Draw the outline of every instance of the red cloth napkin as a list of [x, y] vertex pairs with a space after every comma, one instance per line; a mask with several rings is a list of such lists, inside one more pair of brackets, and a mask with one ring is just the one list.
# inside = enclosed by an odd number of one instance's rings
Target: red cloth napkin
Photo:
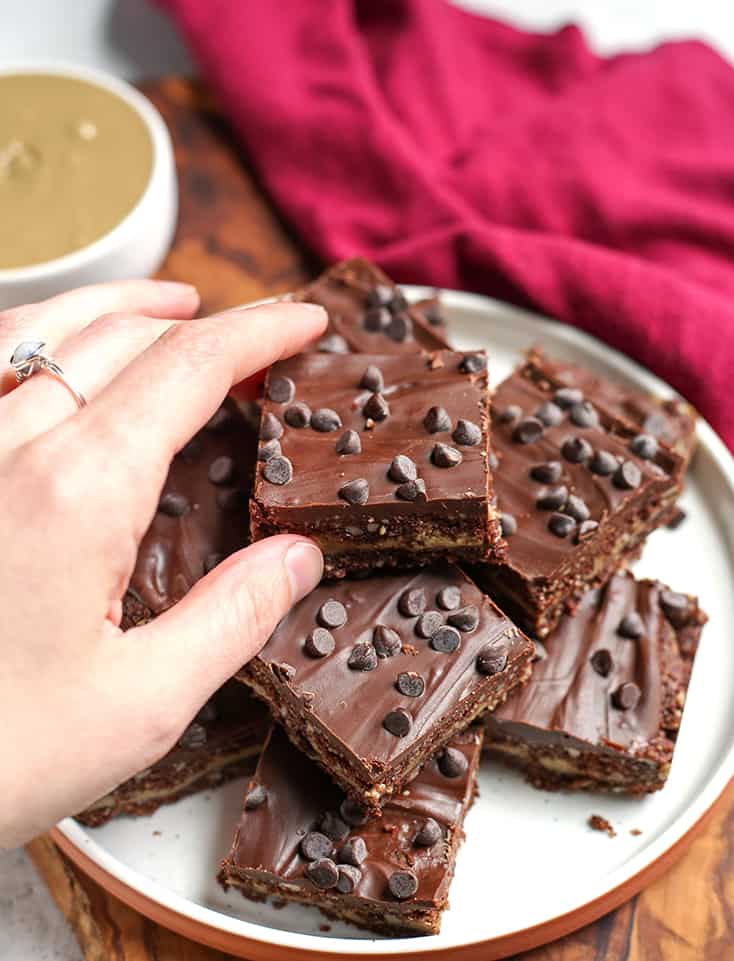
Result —
[[335, 0], [159, 0], [175, 15], [204, 73], [218, 93], [254, 167], [284, 215], [326, 262], [361, 253], [375, 260], [397, 279], [477, 291], [531, 307], [590, 332], [654, 370], [691, 400], [734, 448], [734, 405], [730, 401], [734, 359], [734, 71], [713, 51], [699, 42], [669, 43], [647, 53], [601, 58], [591, 52], [575, 26], [551, 35], [529, 34], [461, 11], [440, 0]]

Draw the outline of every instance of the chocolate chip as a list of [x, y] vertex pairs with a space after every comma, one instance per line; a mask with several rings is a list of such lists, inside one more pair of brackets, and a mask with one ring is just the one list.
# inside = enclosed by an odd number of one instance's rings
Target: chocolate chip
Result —
[[623, 461], [617, 468], [613, 476], [613, 484], [620, 489], [629, 490], [637, 488], [640, 484], [642, 480], [642, 475], [638, 466], [633, 461]]
[[383, 395], [379, 393], [373, 393], [363, 407], [362, 412], [365, 417], [377, 422], [385, 420], [390, 415], [390, 409], [388, 404]]
[[267, 800], [267, 793], [265, 788], [260, 784], [255, 784], [250, 789], [245, 797], [244, 804], [245, 810], [253, 810], [262, 806]]
[[423, 308], [423, 315], [432, 326], [445, 326], [445, 319], [442, 313], [440, 304], [436, 303], [431, 303]]
[[593, 520], [586, 520], [581, 523], [576, 534], [576, 543], [581, 543], [581, 542], [589, 539], [598, 528], [599, 526], [598, 522]]
[[612, 702], [614, 706], [620, 710], [630, 710], [635, 708], [639, 702], [641, 695], [641, 691], [637, 684], [633, 682], [627, 682], [620, 685], [612, 694]]
[[535, 417], [539, 419], [546, 427], [552, 427], [556, 426], [562, 422], [564, 415], [563, 410], [556, 404], [551, 401], [548, 401], [541, 405], [535, 412]]
[[550, 517], [547, 524], [549, 531], [559, 538], [564, 538], [571, 534], [576, 527], [576, 523], [572, 517], [562, 513], [553, 513]]
[[328, 838], [335, 843], [339, 843], [345, 839], [349, 833], [349, 827], [344, 820], [332, 812], [327, 812], [321, 820], [320, 825], [321, 832]]
[[367, 846], [363, 838], [357, 835], [350, 838], [343, 844], [338, 853], [338, 859], [340, 863], [360, 867], [362, 863], [366, 860], [368, 853]]
[[443, 839], [443, 833], [440, 826], [436, 820], [432, 818], [427, 818], [423, 823], [414, 837], [413, 844], [419, 847], [431, 847]]
[[305, 403], [299, 402], [290, 406], [285, 410], [284, 417], [285, 422], [291, 427], [299, 429], [307, 427], [310, 425], [312, 413], [310, 408]]
[[374, 393], [382, 393], [384, 386], [384, 380], [382, 372], [376, 365], [368, 365], [363, 374], [358, 386]]
[[458, 444], [465, 446], [475, 446], [481, 443], [482, 437], [481, 429], [477, 425], [470, 421], [465, 419], [459, 419], [452, 435], [453, 440]]
[[208, 573], [216, 567], [223, 560], [225, 555], [221, 553], [209, 553], [204, 560], [204, 569], [205, 573]]
[[402, 642], [400, 636], [395, 630], [383, 625], [377, 625], [374, 630], [373, 635], [373, 646], [378, 657], [382, 658], [386, 658], [394, 656], [400, 653], [402, 649]]
[[350, 429], [344, 432], [337, 441], [335, 447], [336, 453], [340, 455], [351, 455], [360, 454], [362, 449], [360, 435], [355, 431]]
[[306, 876], [320, 889], [327, 890], [336, 886], [339, 877], [339, 873], [336, 864], [329, 858], [321, 858], [311, 862], [306, 866], [305, 871]]
[[348, 864], [344, 865], [338, 865], [338, 876], [336, 884], [337, 890], [343, 894], [350, 894], [354, 892], [361, 881], [362, 873], [358, 868]]
[[307, 654], [313, 658], [323, 658], [333, 653], [335, 646], [335, 641], [331, 633], [324, 628], [315, 628], [306, 638], [304, 644], [304, 648]]
[[271, 671], [281, 680], [287, 683], [293, 680], [296, 674], [296, 670], [295, 667], [287, 662], [271, 662]]
[[397, 737], [403, 737], [408, 734], [412, 726], [412, 719], [409, 713], [402, 708], [396, 708], [386, 714], [383, 720], [382, 725], [387, 731]]
[[462, 454], [454, 448], [442, 443], [438, 443], [434, 445], [431, 456], [434, 465], [443, 468], [451, 468], [459, 465], [462, 461]]
[[537, 440], [542, 436], [544, 429], [543, 423], [537, 417], [524, 417], [517, 425], [514, 429], [512, 437], [515, 442], [523, 444], [531, 443]]
[[587, 460], [592, 456], [593, 450], [592, 446], [585, 438], [577, 437], [570, 437], [565, 440], [561, 447], [561, 452], [564, 458], [572, 463], [581, 463]]
[[582, 392], [578, 389], [565, 387], [556, 390], [553, 396], [556, 404], [563, 409], [569, 408], [574, 405], [582, 403], [584, 398]]
[[280, 443], [276, 438], [268, 441], [261, 443], [258, 450], [258, 461], [265, 462], [276, 456], [281, 455], [282, 451]]
[[323, 833], [316, 831], [310, 831], [302, 839], [299, 847], [301, 855], [308, 861], [313, 861], [322, 858], [327, 858], [331, 856], [334, 850], [334, 845], [332, 840]]
[[322, 408], [315, 411], [311, 416], [310, 425], [312, 429], [318, 432], [328, 433], [339, 429], [342, 425], [340, 417], [334, 410], [327, 408]]
[[565, 506], [563, 509], [565, 513], [579, 523], [582, 523], [590, 518], [590, 511], [583, 499], [576, 495], [571, 494], [568, 498]]
[[596, 451], [589, 463], [589, 468], [591, 472], [599, 476], [608, 476], [614, 473], [618, 466], [618, 462], [615, 456], [609, 452], [605, 451]]
[[470, 632], [475, 630], [479, 622], [479, 611], [477, 607], [473, 605], [469, 605], [448, 615], [447, 620], [450, 625], [457, 628], [460, 632]]
[[233, 458], [226, 455], [221, 455], [213, 460], [208, 469], [208, 477], [211, 483], [218, 485], [225, 485], [231, 483], [234, 479], [236, 472], [236, 467]]
[[486, 360], [484, 356], [479, 354], [469, 354], [464, 356], [459, 365], [459, 370], [465, 373], [478, 373], [486, 368]]
[[378, 658], [375, 649], [371, 643], [367, 642], [358, 642], [353, 648], [347, 662], [349, 668], [365, 672], [374, 670], [377, 666], [378, 662]]
[[610, 651], [602, 648], [594, 652], [590, 659], [590, 664], [596, 673], [603, 677], [608, 677], [613, 668], [613, 660]]
[[330, 629], [336, 629], [343, 626], [347, 622], [348, 616], [345, 606], [339, 601], [330, 598], [322, 604], [317, 613], [317, 619], [321, 626]]
[[395, 492], [396, 496], [402, 500], [424, 502], [426, 501], [426, 488], [425, 481], [420, 477], [402, 484], [396, 488]]
[[562, 466], [560, 462], [556, 461], [550, 461], [545, 463], [536, 465], [530, 469], [530, 477], [534, 480], [546, 484], [556, 484], [560, 481], [562, 474]]
[[388, 473], [390, 479], [399, 484], [415, 480], [417, 476], [417, 468], [415, 463], [408, 457], [402, 454], [397, 454], [392, 461]]
[[[236, 488], [218, 489], [216, 498], [218, 507], [223, 511], [232, 513], [238, 510], [244, 506], [244, 499], [241, 491]], [[271, 459], [268, 463], [269, 464], [278, 459], [282, 460], [286, 460], [285, 458], [276, 458]], [[291, 463], [286, 461], [289, 465]]]
[[645, 632], [644, 623], [641, 617], [637, 611], [629, 611], [622, 619], [617, 628], [617, 633], [621, 636], [628, 639], [637, 640], [641, 638]]
[[408, 306], [408, 302], [401, 290], [395, 289], [393, 293], [392, 299], [389, 304], [389, 308], [394, 314], [405, 310]]
[[280, 438], [283, 433], [283, 426], [275, 415], [270, 412], [265, 412], [262, 416], [260, 427], [260, 438], [267, 441]]
[[510, 424], [519, 420], [522, 416], [523, 411], [521, 407], [517, 405], [507, 405], [497, 416], [498, 422], [504, 424]]
[[420, 637], [426, 639], [430, 638], [443, 623], [443, 616], [437, 611], [427, 611], [418, 618], [414, 629], [416, 634]]
[[401, 312], [393, 315], [384, 332], [390, 339], [398, 343], [403, 342], [412, 335], [413, 327], [410, 317], [405, 313]]
[[431, 637], [430, 642], [430, 646], [436, 651], [442, 653], [452, 653], [457, 650], [460, 645], [461, 639], [458, 630], [451, 626], [444, 625], [437, 629]]
[[665, 616], [671, 625], [676, 628], [682, 628], [690, 621], [690, 599], [684, 594], [669, 590], [661, 591], [659, 599], [660, 606]]
[[340, 808], [340, 812], [341, 816], [346, 823], [353, 827], [358, 827], [364, 825], [368, 819], [368, 813], [356, 802], [349, 798], [345, 798], [342, 802]]
[[226, 406], [222, 405], [214, 414], [204, 426], [204, 429], [215, 431], [221, 430], [230, 424], [232, 419], [232, 415], [230, 411]]
[[371, 332], [379, 332], [385, 329], [392, 319], [390, 311], [383, 307], [374, 307], [365, 312], [363, 323], [364, 328]]
[[568, 489], [564, 485], [545, 489], [540, 492], [536, 500], [536, 508], [543, 510], [558, 510], [564, 507], [568, 499]]
[[207, 735], [206, 730], [202, 724], [193, 721], [184, 731], [178, 741], [178, 746], [188, 750], [202, 747], [207, 742]]
[[202, 444], [198, 437], [195, 437], [184, 446], [180, 451], [178, 456], [187, 464], [192, 464], [197, 462], [201, 457], [203, 450]]
[[436, 602], [441, 609], [448, 611], [456, 610], [461, 605], [461, 591], [457, 586], [449, 585], [440, 590], [436, 597]]
[[275, 456], [266, 462], [263, 471], [263, 476], [269, 483], [281, 486], [291, 482], [293, 475], [293, 470], [292, 465], [289, 459], [283, 456]]
[[430, 433], [442, 432], [451, 430], [452, 424], [451, 418], [445, 408], [438, 406], [432, 406], [424, 417], [423, 424], [426, 430]]
[[399, 692], [407, 697], [418, 697], [422, 696], [425, 690], [425, 683], [420, 674], [413, 672], [402, 672], [397, 675], [396, 687]]
[[642, 459], [647, 460], [651, 460], [656, 456], [658, 449], [658, 443], [655, 437], [649, 434], [639, 434], [630, 441], [630, 448], [632, 452]]
[[569, 414], [571, 422], [580, 427], [585, 428], [591, 428], [599, 426], [599, 418], [596, 410], [591, 403], [585, 401], [571, 406]]
[[188, 499], [183, 494], [172, 492], [166, 492], [161, 497], [158, 504], [158, 511], [169, 517], [175, 518], [180, 517], [189, 512], [190, 506]]
[[400, 613], [407, 617], [417, 617], [425, 611], [427, 602], [424, 590], [421, 588], [413, 588], [405, 591], [401, 595], [398, 602], [398, 609]]
[[455, 778], [459, 777], [465, 773], [468, 767], [468, 762], [465, 755], [459, 750], [451, 747], [446, 747], [438, 757], [437, 763], [440, 771], [446, 778]]
[[393, 287], [386, 284], [377, 284], [366, 293], [366, 304], [371, 307], [387, 307], [392, 303], [395, 291]]
[[369, 497], [369, 486], [367, 480], [363, 478], [357, 478], [342, 485], [338, 491], [338, 496], [352, 506], [357, 506], [364, 505], [367, 501]]
[[277, 376], [269, 380], [267, 391], [267, 396], [272, 402], [281, 404], [290, 402], [295, 395], [295, 384], [291, 378], [284, 376]]
[[317, 351], [327, 353], [338, 354], [342, 355], [350, 352], [349, 346], [347, 342], [341, 335], [335, 334], [328, 334], [317, 341], [316, 346]]
[[515, 534], [518, 526], [517, 521], [514, 516], [508, 513], [500, 513], [500, 521], [502, 536], [507, 538]]
[[506, 668], [508, 657], [506, 645], [501, 643], [486, 644], [479, 652], [476, 659], [476, 667], [479, 673], [490, 676], [501, 672]]
[[388, 887], [391, 894], [398, 900], [405, 900], [414, 896], [418, 889], [418, 880], [416, 875], [411, 871], [406, 869], [394, 871], [388, 880]]

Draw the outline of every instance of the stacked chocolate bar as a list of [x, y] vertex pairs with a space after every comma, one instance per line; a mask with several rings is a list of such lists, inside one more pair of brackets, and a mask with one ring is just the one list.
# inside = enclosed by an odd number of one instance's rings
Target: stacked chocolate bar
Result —
[[219, 880], [255, 900], [268, 896], [313, 904], [329, 915], [390, 935], [438, 932], [482, 750], [522, 768], [536, 787], [590, 788], [640, 794], [662, 788], [668, 773], [700, 631], [705, 619], [694, 598], [652, 581], [638, 581], [625, 569], [654, 529], [677, 518], [676, 502], [695, 441], [695, 414], [686, 406], [654, 400], [536, 351], [495, 391], [490, 411], [487, 360], [482, 351], [452, 351], [437, 300], [411, 305], [382, 272], [361, 259], [337, 265], [296, 296], [325, 306], [330, 328], [310, 351], [274, 365], [266, 376], [258, 438], [230, 402], [174, 461], [154, 524], [144, 540], [125, 606], [127, 623], [137, 623], [165, 610], [222, 557], [247, 542], [245, 495], [251, 485], [251, 538], [287, 531], [305, 534], [318, 542], [325, 556], [325, 581], [283, 619], [262, 651], [212, 700], [167, 757], [93, 806], [81, 819], [95, 825], [118, 813], [141, 813], [205, 785], [255, 769]]

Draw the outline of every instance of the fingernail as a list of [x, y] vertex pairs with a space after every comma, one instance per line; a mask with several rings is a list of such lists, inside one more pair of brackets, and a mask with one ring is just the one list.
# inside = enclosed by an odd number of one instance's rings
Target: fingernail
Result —
[[321, 551], [312, 542], [302, 541], [291, 546], [286, 553], [285, 564], [290, 581], [292, 602], [294, 603], [302, 598], [315, 588], [321, 579], [323, 571], [323, 559]]
[[306, 302], [299, 302], [298, 305], [301, 308], [315, 313], [316, 312], [325, 313], [325, 309], [322, 305]]
[[194, 294], [198, 294], [198, 289], [193, 285], [185, 282], [169, 281], [157, 281], [157, 286], [167, 292], [181, 295], [185, 294], [189, 295]]

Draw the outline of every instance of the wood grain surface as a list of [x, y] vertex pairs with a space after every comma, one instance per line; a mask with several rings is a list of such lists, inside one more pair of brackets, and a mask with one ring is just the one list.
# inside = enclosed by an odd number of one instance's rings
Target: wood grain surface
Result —
[[[160, 275], [197, 284], [207, 312], [295, 288], [319, 268], [280, 221], [249, 170], [246, 161], [234, 147], [213, 102], [193, 83], [172, 77], [143, 87], [166, 118], [174, 138], [181, 191], [180, 225], [173, 248]], [[679, 862], [668, 874], [628, 903], [592, 925], [561, 940], [516, 957], [516, 961], [734, 961], [734, 786], [730, 786], [707, 826]], [[143, 918], [103, 890], [73, 865], [46, 836], [31, 842], [28, 851], [59, 906], [75, 932], [87, 961], [223, 961], [225, 955], [187, 940]]]

